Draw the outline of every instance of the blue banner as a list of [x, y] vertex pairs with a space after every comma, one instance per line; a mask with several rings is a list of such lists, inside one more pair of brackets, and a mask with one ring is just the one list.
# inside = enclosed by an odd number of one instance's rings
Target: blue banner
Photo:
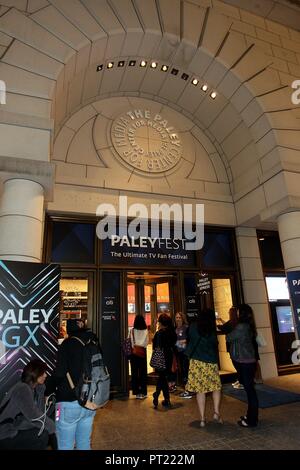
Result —
[[294, 320], [296, 337], [300, 339], [300, 271], [291, 271], [287, 273], [287, 278], [290, 297], [292, 307], [293, 311]]

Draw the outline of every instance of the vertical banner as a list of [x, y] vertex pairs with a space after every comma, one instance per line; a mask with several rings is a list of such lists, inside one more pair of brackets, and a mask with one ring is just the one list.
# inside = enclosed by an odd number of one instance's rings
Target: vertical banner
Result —
[[295, 328], [296, 338], [300, 339], [300, 271], [288, 271], [287, 276], [288, 286], [290, 297], [293, 312], [294, 322]]
[[54, 370], [57, 349], [59, 307], [59, 293], [60, 269], [59, 265], [8, 261], [0, 261], [0, 400], [9, 388], [18, 380], [25, 365], [33, 359], [41, 359], [47, 364], [48, 372]]
[[120, 297], [121, 287], [121, 283], [120, 272], [108, 272], [104, 271], [102, 274], [101, 299], [101, 344], [103, 351], [106, 364], [111, 375], [111, 382], [112, 386], [119, 386], [121, 382], [121, 325], [120, 327], [121, 317], [120, 313], [121, 307], [121, 301]]

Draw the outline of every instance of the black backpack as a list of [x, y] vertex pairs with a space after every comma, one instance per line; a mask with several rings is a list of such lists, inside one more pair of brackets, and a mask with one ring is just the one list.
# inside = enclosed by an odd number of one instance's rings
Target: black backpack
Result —
[[89, 339], [86, 343], [76, 336], [71, 336], [71, 338], [80, 342], [84, 348], [82, 356], [81, 372], [79, 380], [76, 385], [74, 383], [69, 372], [66, 374], [70, 386], [74, 392], [79, 404], [84, 407], [91, 410], [95, 410], [104, 406], [109, 401], [110, 389], [110, 376], [103, 362], [102, 352], [99, 343], [97, 339]]

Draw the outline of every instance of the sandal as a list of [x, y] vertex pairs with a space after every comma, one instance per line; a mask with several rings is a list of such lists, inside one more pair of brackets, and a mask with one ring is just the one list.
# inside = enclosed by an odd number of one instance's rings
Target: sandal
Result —
[[206, 426], [206, 420], [204, 419], [202, 420], [200, 420], [200, 427], [203, 428]]
[[213, 418], [213, 422], [220, 424], [223, 424], [223, 420], [220, 415], [219, 413], [214, 412]]

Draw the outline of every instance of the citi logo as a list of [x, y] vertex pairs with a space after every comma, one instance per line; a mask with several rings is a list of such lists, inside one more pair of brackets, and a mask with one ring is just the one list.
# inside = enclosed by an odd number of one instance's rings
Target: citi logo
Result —
[[4, 81], [2, 80], [0, 80], [0, 105], [5, 105], [6, 103], [6, 85]]

